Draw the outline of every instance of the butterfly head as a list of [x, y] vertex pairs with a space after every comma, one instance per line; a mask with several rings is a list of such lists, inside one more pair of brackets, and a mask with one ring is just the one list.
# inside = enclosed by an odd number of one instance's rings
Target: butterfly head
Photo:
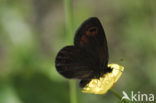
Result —
[[112, 69], [112, 71], [110, 72], [105, 73], [104, 75], [97, 79], [95, 79], [89, 80], [91, 81], [82, 88], [82, 92], [87, 93], [100, 94], [104, 94], [110, 89], [113, 87], [120, 77], [121, 76], [124, 69], [124, 67], [117, 64], [108, 64], [108, 68]]

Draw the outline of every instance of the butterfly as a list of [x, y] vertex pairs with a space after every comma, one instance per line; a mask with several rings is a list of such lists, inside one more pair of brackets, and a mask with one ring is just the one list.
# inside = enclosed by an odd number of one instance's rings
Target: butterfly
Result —
[[59, 51], [56, 57], [55, 63], [56, 69], [60, 74], [66, 78], [73, 79], [80, 79], [80, 87], [85, 87], [91, 80], [100, 78], [101, 77], [107, 73], [108, 73], [112, 72], [112, 68], [107, 66], [108, 64], [108, 57], [109, 59], [108, 53], [108, 49], [107, 42], [104, 30], [102, 26], [102, 25], [97, 17], [92, 17], [83, 22], [76, 32], [74, 39], [74, 45], [66, 46]]

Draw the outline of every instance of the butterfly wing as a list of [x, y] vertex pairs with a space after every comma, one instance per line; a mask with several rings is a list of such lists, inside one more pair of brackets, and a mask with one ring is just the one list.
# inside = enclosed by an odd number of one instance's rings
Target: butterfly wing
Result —
[[77, 31], [74, 39], [74, 44], [76, 47], [84, 49], [87, 53], [92, 54], [90, 55], [94, 58], [94, 62], [96, 62], [97, 66], [97, 68], [93, 68], [96, 70], [93, 70], [93, 71], [98, 73], [102, 71], [107, 68], [108, 58], [108, 50], [107, 43], [104, 31], [102, 26], [100, 22], [97, 17], [94, 17], [90, 18], [83, 23]]
[[96, 65], [93, 59], [90, 55], [91, 54], [89, 54], [82, 49], [80, 48], [78, 48], [74, 46], [67, 46], [65, 47], [61, 50], [59, 52], [56, 57], [55, 65], [58, 72], [62, 75], [67, 78], [72, 78], [83, 79], [87, 79], [92, 77], [93, 71]]
[[80, 27], [76, 33], [74, 40], [74, 46], [69, 46], [65, 47], [61, 50], [60, 51], [56, 57], [56, 61], [55, 62], [57, 71], [65, 77], [68, 78], [76, 78], [84, 80], [83, 82], [82, 80], [82, 84], [84, 84], [92, 78], [97, 77], [104, 73], [105, 69], [107, 68], [108, 58], [108, 52], [107, 43], [104, 31], [102, 26], [100, 22], [97, 18], [91, 18], [87, 20], [80, 26]]

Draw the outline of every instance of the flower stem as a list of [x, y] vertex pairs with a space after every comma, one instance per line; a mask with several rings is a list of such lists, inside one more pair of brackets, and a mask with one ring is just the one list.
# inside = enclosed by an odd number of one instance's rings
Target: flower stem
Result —
[[72, 37], [73, 33], [73, 21], [72, 17], [73, 19], [72, 12], [71, 0], [64, 0], [65, 8], [66, 24], [65, 22], [66, 32], [66, 40], [69, 40], [66, 42], [71, 43], [73, 38], [72, 39], [73, 35]]
[[77, 97], [76, 88], [76, 84], [75, 80], [70, 80], [69, 85], [70, 83], [70, 103], [77, 103]]
[[[73, 31], [73, 24], [72, 15], [72, 11], [71, 0], [64, 0], [65, 9], [66, 21], [65, 25], [66, 27], [66, 38], [64, 39], [68, 40], [67, 43], [71, 44], [72, 40], [73, 35], [72, 37]], [[75, 80], [71, 80], [69, 81], [70, 95], [70, 103], [77, 103], [77, 97], [76, 88], [76, 84]]]

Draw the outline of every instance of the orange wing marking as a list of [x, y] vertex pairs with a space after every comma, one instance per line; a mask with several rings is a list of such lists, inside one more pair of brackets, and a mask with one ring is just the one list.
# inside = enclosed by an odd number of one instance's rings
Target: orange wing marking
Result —
[[86, 31], [86, 35], [91, 36], [97, 35], [98, 33], [98, 28], [93, 26], [91, 27]]
[[88, 38], [84, 35], [82, 35], [80, 42], [81, 47], [83, 45], [85, 45], [83, 44], [88, 42]]

